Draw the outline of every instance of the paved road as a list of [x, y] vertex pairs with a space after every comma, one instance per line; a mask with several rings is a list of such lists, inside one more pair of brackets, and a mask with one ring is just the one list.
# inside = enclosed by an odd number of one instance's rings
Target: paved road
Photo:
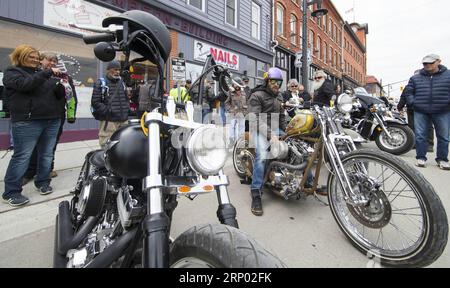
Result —
[[[264, 246], [276, 254], [290, 267], [366, 267], [369, 260], [354, 248], [339, 229], [327, 207], [313, 198], [297, 201], [286, 201], [268, 193], [264, 193], [264, 217], [256, 217], [251, 214], [250, 207], [249, 187], [240, 184], [231, 165], [227, 165], [225, 171], [230, 177], [230, 197], [238, 212], [238, 219], [241, 230], [251, 235]], [[52, 261], [54, 229], [52, 225], [56, 211], [57, 202], [64, 198], [77, 176], [77, 169], [70, 169], [62, 164], [65, 169], [60, 172], [60, 176], [55, 178], [54, 185], [61, 187], [56, 194], [59, 199], [43, 199], [38, 195], [31, 200], [36, 203], [25, 208], [10, 210], [5, 206], [0, 205], [0, 263], [0, 267], [51, 267]], [[174, 214], [174, 220], [171, 237], [175, 237], [193, 225], [212, 222], [216, 223], [217, 200], [214, 194], [198, 196], [194, 201], [182, 197]], [[442, 200], [447, 211], [450, 211], [450, 172], [440, 170], [430, 162], [428, 169], [420, 170], [433, 185]], [[450, 252], [448, 246], [443, 255], [430, 267], [450, 267]], [[69, 151], [72, 158], [77, 157], [81, 159], [87, 148], [81, 145], [81, 149], [74, 149]], [[401, 157], [413, 166], [414, 160], [414, 152]], [[87, 145], [91, 150], [96, 145]]]

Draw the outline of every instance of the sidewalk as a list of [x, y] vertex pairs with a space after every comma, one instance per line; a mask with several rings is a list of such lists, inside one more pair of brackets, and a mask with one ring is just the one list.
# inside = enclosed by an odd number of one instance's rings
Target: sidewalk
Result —
[[[30, 203], [24, 206], [15, 208], [2, 201], [0, 203], [0, 239], [0, 243], [31, 233], [35, 232], [48, 227], [54, 225], [54, 217], [51, 215], [56, 215], [59, 202], [66, 200], [70, 200], [70, 196], [69, 192], [73, 187], [79, 174], [79, 170], [83, 163], [84, 157], [89, 151], [99, 149], [98, 140], [93, 140], [89, 141], [84, 141], [68, 143], [63, 143], [58, 145], [55, 157], [55, 166], [58, 176], [52, 179], [53, 193], [42, 197], [36, 190], [32, 181], [23, 187], [23, 194], [30, 199]], [[4, 178], [8, 164], [13, 152], [9, 152], [6, 157], [0, 160], [0, 193], [4, 192]], [[0, 151], [0, 157], [4, 155], [5, 151]]]

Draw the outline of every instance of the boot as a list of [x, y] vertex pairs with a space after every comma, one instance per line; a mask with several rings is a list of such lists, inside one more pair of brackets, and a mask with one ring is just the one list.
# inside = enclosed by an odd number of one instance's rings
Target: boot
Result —
[[251, 192], [252, 200], [251, 209], [252, 213], [256, 216], [261, 216], [263, 215], [263, 211], [261, 198], [261, 194], [259, 189], [252, 189]]

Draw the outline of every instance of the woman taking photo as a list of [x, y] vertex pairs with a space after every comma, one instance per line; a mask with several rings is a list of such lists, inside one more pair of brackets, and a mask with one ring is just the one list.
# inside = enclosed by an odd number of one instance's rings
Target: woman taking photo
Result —
[[7, 95], [9, 96], [12, 133], [14, 144], [14, 153], [9, 163], [5, 178], [5, 190], [2, 196], [3, 200], [13, 206], [20, 206], [29, 202], [28, 198], [22, 195], [22, 179], [28, 167], [33, 150], [36, 146], [39, 155], [37, 173], [34, 184], [41, 195], [46, 195], [53, 192], [50, 183], [50, 173], [54, 147], [61, 119], [60, 101], [64, 101], [64, 88], [57, 78], [52, 78], [53, 75], [61, 75], [60, 69], [55, 68], [40, 70], [40, 55], [36, 49], [27, 45], [19, 45], [10, 56], [12, 66], [5, 71], [3, 80]]

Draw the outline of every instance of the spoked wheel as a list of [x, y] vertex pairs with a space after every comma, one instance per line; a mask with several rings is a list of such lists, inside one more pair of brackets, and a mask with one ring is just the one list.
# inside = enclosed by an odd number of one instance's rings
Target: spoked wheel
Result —
[[390, 124], [387, 128], [391, 136], [391, 139], [383, 130], [376, 139], [376, 143], [379, 148], [384, 151], [396, 155], [401, 155], [410, 151], [414, 145], [415, 139], [414, 133], [408, 126], [404, 125], [394, 124]]
[[251, 166], [254, 161], [254, 156], [248, 149], [248, 145], [249, 147], [248, 141], [241, 137], [236, 142], [233, 148], [233, 164], [236, 172], [240, 178], [244, 178], [247, 176], [246, 173], [246, 169], [251, 169], [250, 171], [254, 170], [248, 165], [250, 164]]
[[443, 206], [430, 183], [419, 173], [403, 161], [386, 153], [375, 150], [364, 150], [354, 151], [343, 157], [342, 161], [353, 190], [356, 194], [363, 195], [368, 201], [367, 205], [355, 206], [346, 201], [340, 184], [336, 176], [331, 173], [328, 179], [330, 209], [341, 229], [354, 245], [365, 254], [379, 257], [381, 263], [388, 266], [411, 267], [423, 267], [429, 265], [439, 258], [446, 246], [448, 234], [448, 226], [447, 217]]
[[266, 250], [259, 244], [249, 236], [237, 229], [229, 226], [218, 224], [206, 224], [208, 225], [196, 226], [191, 228], [179, 236], [172, 245], [170, 252], [170, 267], [173, 268], [280, 268], [287, 267], [278, 258]]

